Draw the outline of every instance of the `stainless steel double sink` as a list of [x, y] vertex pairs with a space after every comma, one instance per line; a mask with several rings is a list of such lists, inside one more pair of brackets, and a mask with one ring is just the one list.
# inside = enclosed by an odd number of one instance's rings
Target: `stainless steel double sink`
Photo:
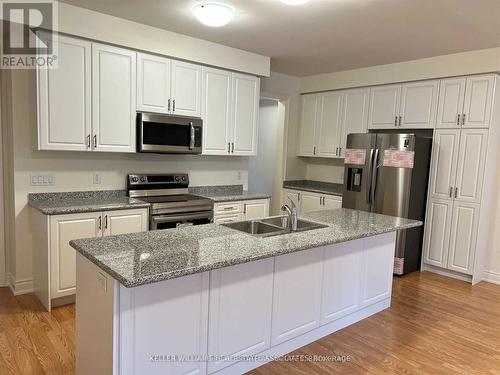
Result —
[[[223, 226], [260, 237], [267, 237], [285, 234], [292, 233], [289, 226], [289, 216], [276, 216], [267, 218], [235, 222], [223, 224]], [[297, 220], [297, 230], [293, 232], [300, 232], [324, 228], [329, 226], [300, 219]]]

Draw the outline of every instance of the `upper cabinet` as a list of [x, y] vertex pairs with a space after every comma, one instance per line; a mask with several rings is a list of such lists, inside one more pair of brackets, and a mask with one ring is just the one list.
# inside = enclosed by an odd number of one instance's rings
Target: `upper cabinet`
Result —
[[495, 79], [495, 75], [477, 75], [479, 76], [460, 77], [441, 80], [436, 128], [489, 128], [490, 124]]
[[350, 90], [334, 91], [321, 94], [308, 94], [302, 96], [301, 134], [299, 156], [311, 156], [336, 158], [344, 156], [347, 134], [365, 132], [368, 115], [369, 89], [354, 89]]
[[137, 84], [137, 109], [141, 111], [197, 117], [201, 117], [202, 67], [198, 65], [187, 63], [147, 54], [138, 53]]
[[135, 124], [136, 102], [136, 53], [129, 50], [101, 44], [92, 44], [92, 94], [93, 116], [93, 148], [97, 151], [126, 152], [136, 152], [136, 129]]
[[202, 117], [204, 121], [203, 154], [216, 155], [255, 155], [257, 151], [257, 135], [260, 83], [259, 77], [229, 72], [211, 68], [203, 68], [203, 96]]
[[[58, 150], [87, 151], [91, 150], [91, 58], [92, 51], [90, 42], [59, 35], [59, 50], [58, 69], [37, 69], [38, 109], [38, 150]], [[48, 34], [40, 32], [39, 37], [46, 42], [50, 42]]]
[[437, 80], [421, 81], [397, 85], [389, 85], [374, 87], [371, 89], [370, 100], [370, 108], [368, 124], [368, 129], [379, 129], [402, 128], [412, 129], [425, 128], [434, 128], [436, 119], [437, 102], [439, 85]]

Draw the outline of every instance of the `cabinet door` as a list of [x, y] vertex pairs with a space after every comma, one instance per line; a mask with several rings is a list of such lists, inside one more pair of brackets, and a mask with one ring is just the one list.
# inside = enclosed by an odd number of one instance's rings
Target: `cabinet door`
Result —
[[255, 155], [257, 152], [257, 131], [260, 88], [260, 81], [258, 77], [233, 73], [232, 76], [232, 91], [233, 99], [232, 122], [232, 153], [236, 155]]
[[435, 199], [429, 199], [427, 210], [424, 235], [423, 251], [424, 253], [424, 262], [431, 265], [446, 268], [450, 238], [450, 233], [453, 205], [453, 201], [449, 200]]
[[461, 126], [460, 117], [463, 111], [463, 105], [465, 93], [466, 81], [466, 77], [460, 77], [458, 78], [454, 78], [444, 79], [440, 81], [440, 85], [438, 105], [438, 111], [437, 115], [436, 128], [451, 128], [455, 129]]
[[344, 93], [342, 121], [342, 131], [340, 147], [341, 156], [344, 156], [344, 152], [346, 147], [347, 135], [353, 133], [366, 133], [367, 129], [370, 89], [353, 89], [351, 90], [346, 90]]
[[261, 218], [269, 216], [269, 202], [268, 198], [263, 200], [259, 200], [243, 202], [243, 208], [244, 220], [248, 220], [256, 218]]
[[322, 210], [323, 206], [322, 207], [321, 200], [322, 196], [319, 194], [311, 193], [307, 192], [303, 192], [300, 197], [301, 199], [300, 210], [301, 214], [314, 211], [318, 211]]
[[480, 204], [475, 204], [467, 203], [459, 201], [455, 201], [453, 207], [453, 216], [451, 224], [451, 228], [450, 243], [448, 261], [448, 268], [455, 271], [472, 275], [476, 248]]
[[319, 120], [317, 130], [317, 139], [316, 143], [317, 147], [317, 151], [316, 155], [326, 157], [339, 157], [339, 148], [341, 141], [341, 132], [342, 110], [343, 92], [339, 91], [335, 91], [320, 95], [319, 114]]
[[435, 127], [438, 96], [438, 80], [432, 80], [430, 81], [421, 81], [402, 85], [401, 109], [400, 110], [401, 122], [400, 127], [410, 129], [429, 128], [433, 129]]
[[321, 294], [322, 274], [323, 248], [316, 248], [282, 256], [275, 257], [275, 268], [273, 294], [272, 333], [271, 341], [273, 346], [309, 331], [319, 326], [320, 322]]
[[460, 136], [460, 149], [458, 153], [458, 158], [457, 177], [455, 185], [455, 197], [462, 201], [472, 203], [481, 203], [481, 195], [483, 188], [484, 166], [486, 162], [486, 153], [488, 146], [488, 129], [463, 129]]
[[299, 155], [308, 156], [314, 156], [316, 149], [315, 140], [316, 142], [316, 130], [318, 118], [318, 110], [319, 102], [318, 95], [314, 94], [304, 95], [302, 97], [301, 111], [300, 138]]
[[135, 140], [136, 132], [135, 120], [136, 116], [136, 53], [125, 49], [93, 43], [92, 47], [93, 55], [92, 63], [93, 125], [94, 137], [93, 141], [94, 151], [123, 152], [136, 152]]
[[370, 104], [368, 126], [369, 129], [380, 129], [395, 128], [396, 126], [397, 116], [399, 116], [399, 112], [401, 92], [401, 85], [387, 85], [385, 86], [380, 86], [371, 88], [370, 93]]
[[322, 298], [321, 311], [321, 325], [325, 324], [343, 317], [355, 311], [359, 308], [360, 300], [360, 288], [362, 257], [364, 240], [356, 240], [343, 243], [332, 245], [325, 248], [323, 271]]
[[463, 127], [468, 128], [489, 128], [490, 124], [492, 103], [495, 78], [493, 75], [480, 75], [467, 77], [466, 89], [465, 94], [464, 109], [463, 113], [465, 117], [465, 121], [463, 123]]
[[430, 189], [431, 197], [436, 198], [452, 199], [452, 195], [455, 184], [458, 156], [460, 137], [460, 130], [453, 130], [436, 130], [434, 134], [433, 143], [431, 168]]
[[342, 208], [342, 198], [340, 197], [332, 196], [328, 195], [324, 195], [324, 202], [323, 209], [333, 209]]
[[76, 259], [75, 250], [68, 244], [72, 240], [86, 238], [99, 237], [103, 234], [99, 225], [102, 225], [101, 218], [101, 213], [94, 213], [59, 215], [53, 215], [50, 219], [50, 254], [51, 299], [75, 294], [76, 288]]
[[[91, 117], [91, 43], [81, 40], [60, 35], [58, 43], [58, 69], [37, 69], [38, 103], [38, 150], [57, 150], [90, 151]], [[44, 32], [39, 32], [40, 39], [49, 43], [49, 36]]]
[[283, 195], [283, 204], [287, 204], [290, 205], [290, 201], [295, 205], [296, 209], [300, 212], [301, 194], [302, 193], [298, 191], [288, 190], [284, 190]]
[[197, 117], [201, 117], [202, 68], [198, 65], [172, 60], [171, 89], [171, 94], [172, 102], [171, 113], [178, 115]]
[[231, 73], [226, 71], [209, 68], [203, 68], [203, 93], [202, 97], [203, 139], [203, 154], [220, 155], [228, 155], [230, 151], [229, 140], [229, 134], [231, 107]]
[[[209, 327], [208, 335], [209, 339], [208, 346], [208, 352], [209, 356], [254, 355], [270, 347], [270, 342], [273, 287], [273, 277], [274, 257], [263, 260], [229, 267], [210, 272]], [[230, 361], [208, 361], [208, 373], [217, 371], [232, 364]]]
[[103, 213], [104, 227], [104, 236], [116, 235], [123, 234], [147, 231], [148, 229], [148, 213], [147, 209], [138, 209], [134, 210], [126, 210], [108, 211]]
[[144, 111], [169, 114], [169, 101], [171, 97], [170, 89], [171, 85], [170, 79], [171, 75], [171, 60], [156, 56], [138, 53], [137, 58], [137, 110]]

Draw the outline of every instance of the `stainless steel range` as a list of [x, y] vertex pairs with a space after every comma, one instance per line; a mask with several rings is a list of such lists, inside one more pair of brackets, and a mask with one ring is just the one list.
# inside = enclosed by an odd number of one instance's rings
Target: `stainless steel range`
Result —
[[213, 201], [207, 198], [202, 197], [190, 194], [188, 190], [189, 182], [189, 178], [187, 174], [130, 174], [128, 177], [128, 192], [129, 196], [146, 202], [151, 203], [149, 226], [150, 230], [174, 228], [182, 226], [206, 224], [213, 222]]

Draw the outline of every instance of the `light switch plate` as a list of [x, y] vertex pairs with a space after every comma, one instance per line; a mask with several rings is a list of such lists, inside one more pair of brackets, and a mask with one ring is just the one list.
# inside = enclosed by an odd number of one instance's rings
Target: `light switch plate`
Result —
[[102, 180], [102, 176], [100, 172], [94, 172], [93, 180], [93, 184], [101, 184]]
[[49, 174], [31, 174], [30, 177], [30, 185], [35, 186], [49, 186], [54, 185], [55, 181], [55, 179], [53, 175]]

